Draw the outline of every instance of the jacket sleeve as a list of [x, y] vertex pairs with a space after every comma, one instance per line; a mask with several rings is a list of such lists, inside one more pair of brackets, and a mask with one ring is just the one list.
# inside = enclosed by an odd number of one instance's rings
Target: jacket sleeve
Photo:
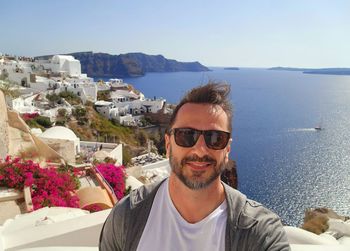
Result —
[[125, 243], [126, 227], [125, 219], [126, 219], [125, 215], [127, 208], [129, 205], [129, 197], [125, 197], [124, 199], [119, 202], [114, 207], [111, 211], [104, 224], [100, 234], [99, 245], [99, 251], [122, 251]]
[[235, 234], [239, 236], [236, 243], [239, 248], [238, 250], [263, 251], [287, 251], [291, 250], [288, 242], [287, 235], [284, 229], [280, 219], [277, 215], [268, 209], [262, 206], [261, 204], [254, 201], [248, 200], [239, 220], [240, 231]]
[[262, 221], [258, 225], [262, 234], [261, 237], [261, 241], [263, 248], [257, 246], [257, 250], [276, 251], [287, 251], [291, 250], [289, 245], [287, 236], [279, 217], [273, 213], [271, 211], [270, 213], [266, 215]]

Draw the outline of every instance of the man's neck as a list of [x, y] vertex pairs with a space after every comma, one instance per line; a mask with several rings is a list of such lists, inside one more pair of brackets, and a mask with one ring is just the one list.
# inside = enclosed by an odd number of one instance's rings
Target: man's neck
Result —
[[225, 199], [225, 192], [219, 178], [211, 183], [208, 187], [202, 189], [194, 190], [189, 188], [173, 173], [171, 173], [169, 180], [169, 191], [170, 197], [174, 205], [178, 211], [185, 220], [190, 223], [195, 223], [200, 221], [203, 219], [216, 209]]

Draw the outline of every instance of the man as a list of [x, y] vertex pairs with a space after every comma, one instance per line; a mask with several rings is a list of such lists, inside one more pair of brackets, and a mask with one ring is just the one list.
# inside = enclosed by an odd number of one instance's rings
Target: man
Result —
[[232, 125], [232, 108], [228, 98], [230, 90], [228, 85], [211, 83], [192, 89], [182, 100], [174, 111], [165, 138], [166, 149], [172, 171], [169, 178], [160, 183], [151, 187], [146, 186], [134, 191], [115, 206], [108, 217], [101, 232], [99, 249], [104, 250], [149, 251], [154, 250], [199, 251], [206, 250], [210, 251], [247, 250], [290, 250], [285, 232], [278, 217], [274, 214], [256, 202], [247, 199], [244, 195], [220, 181], [220, 175], [228, 162], [230, 149]]

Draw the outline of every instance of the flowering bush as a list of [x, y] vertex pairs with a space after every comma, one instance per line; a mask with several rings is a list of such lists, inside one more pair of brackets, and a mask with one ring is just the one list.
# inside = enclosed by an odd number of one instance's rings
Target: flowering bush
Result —
[[125, 176], [126, 178], [125, 168], [122, 164], [120, 167], [110, 163], [101, 163], [96, 166], [96, 168], [110, 185], [112, 187], [117, 198], [119, 200], [124, 197], [125, 187]]
[[97, 212], [103, 210], [103, 206], [102, 208], [101, 206], [97, 204], [92, 204], [94, 205], [89, 205], [84, 207], [84, 208], [82, 209], [87, 210], [91, 212]]
[[12, 158], [7, 156], [5, 160], [0, 162], [0, 186], [4, 186], [21, 190], [26, 186], [31, 187], [31, 193], [34, 210], [47, 206], [78, 207], [79, 207], [79, 198], [74, 194], [74, 190], [78, 188], [72, 177], [68, 173], [58, 172], [56, 168], [51, 167], [45, 168], [40, 167], [38, 164], [30, 160], [24, 160], [20, 158]]
[[31, 120], [39, 116], [40, 115], [36, 112], [34, 113], [25, 113], [21, 115], [24, 120], [26, 121]]

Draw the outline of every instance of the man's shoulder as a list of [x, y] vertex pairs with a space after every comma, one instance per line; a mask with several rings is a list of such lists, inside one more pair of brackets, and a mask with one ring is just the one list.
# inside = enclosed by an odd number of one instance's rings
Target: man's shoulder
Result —
[[256, 224], [262, 225], [266, 225], [273, 222], [279, 222], [280, 220], [279, 216], [275, 213], [261, 204], [253, 200], [247, 199], [246, 200], [245, 206], [243, 209], [239, 218], [238, 223], [239, 227], [247, 228], [251, 227]]
[[256, 250], [290, 250], [286, 234], [280, 219], [276, 214], [259, 203], [253, 200], [248, 199], [245, 195], [234, 189], [225, 186], [226, 196], [228, 204], [228, 214], [229, 226], [234, 233], [232, 236], [237, 234], [241, 237], [237, 239], [232, 239], [232, 246], [238, 245], [243, 249]]
[[270, 219], [279, 220], [279, 217], [273, 212], [269, 209], [262, 205], [262, 204], [255, 201], [247, 198], [244, 194], [232, 188], [225, 185], [226, 197], [229, 207], [230, 212], [228, 213], [231, 220], [233, 224], [240, 228], [249, 228], [258, 223], [259, 222], [263, 222]]

